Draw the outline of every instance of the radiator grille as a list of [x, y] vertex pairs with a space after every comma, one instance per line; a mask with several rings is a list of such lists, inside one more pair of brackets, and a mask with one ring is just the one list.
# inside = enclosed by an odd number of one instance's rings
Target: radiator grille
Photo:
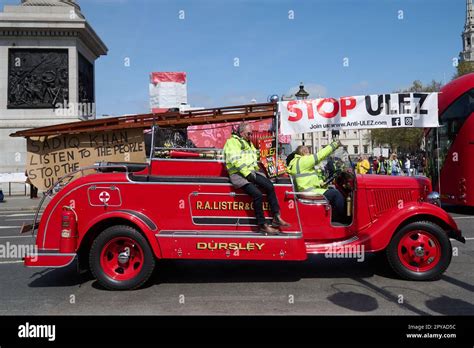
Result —
[[414, 200], [411, 189], [384, 189], [382, 190], [372, 190], [372, 200], [373, 202], [372, 209], [376, 216], [377, 216], [388, 210], [398, 206], [404, 206], [405, 204]]

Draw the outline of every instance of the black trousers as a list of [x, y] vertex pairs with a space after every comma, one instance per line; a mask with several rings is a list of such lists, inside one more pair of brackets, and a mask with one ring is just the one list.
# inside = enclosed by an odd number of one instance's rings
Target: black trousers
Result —
[[326, 190], [323, 195], [325, 196], [330, 203], [332, 207], [333, 216], [333, 220], [338, 221], [342, 221], [345, 217], [344, 212], [345, 214], [344, 207], [345, 199], [341, 192], [336, 189], [331, 188], [327, 190]]
[[281, 211], [276, 196], [274, 189], [273, 183], [267, 178], [261, 175], [256, 174], [256, 184], [250, 183], [242, 187], [243, 191], [245, 192], [253, 198], [254, 208], [257, 220], [257, 225], [263, 225], [265, 222], [263, 207], [263, 195], [259, 188], [261, 188], [266, 192], [270, 206], [271, 211], [273, 215], [277, 214]]

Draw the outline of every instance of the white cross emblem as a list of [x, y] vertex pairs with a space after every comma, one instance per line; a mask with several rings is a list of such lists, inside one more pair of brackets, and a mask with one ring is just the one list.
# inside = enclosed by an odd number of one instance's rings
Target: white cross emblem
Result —
[[99, 196], [100, 201], [104, 202], [102, 203], [107, 203], [110, 199], [110, 194], [108, 192], [104, 191], [102, 191]]

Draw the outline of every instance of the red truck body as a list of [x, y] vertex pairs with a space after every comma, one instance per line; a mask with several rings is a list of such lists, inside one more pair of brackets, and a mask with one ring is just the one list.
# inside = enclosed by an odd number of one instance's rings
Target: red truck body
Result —
[[[47, 267], [64, 267], [79, 258], [79, 265], [90, 266], [97, 277], [105, 287], [113, 289], [126, 289], [138, 287], [143, 281], [135, 282], [148, 258], [147, 249], [151, 250], [154, 260], [165, 259], [275, 260], [305, 260], [311, 254], [340, 252], [340, 248], [359, 248], [365, 252], [378, 252], [388, 248], [395, 234], [411, 224], [422, 223], [433, 225], [449, 237], [462, 240], [461, 234], [451, 216], [428, 199], [432, 183], [426, 177], [399, 177], [368, 175], [358, 175], [353, 179], [350, 206], [352, 222], [346, 225], [331, 222], [331, 209], [324, 196], [308, 198], [297, 194], [291, 178], [281, 177], [275, 179], [274, 185], [284, 219], [292, 225], [277, 235], [264, 235], [258, 232], [251, 198], [231, 185], [223, 162], [219, 160], [155, 158], [149, 164], [96, 167], [96, 173], [80, 177], [68, 184], [53, 196], [43, 213], [37, 230], [36, 241], [40, 254], [25, 258], [26, 266]], [[443, 262], [443, 243], [436, 240], [437, 234], [428, 230], [418, 242], [419, 246], [433, 238], [431, 252], [434, 259], [428, 264], [413, 266], [414, 277], [428, 274], [435, 264]], [[127, 232], [122, 235], [118, 232], [102, 243], [97, 241], [104, 232], [115, 225], [139, 234], [138, 240]], [[402, 263], [404, 256], [400, 244], [404, 242], [407, 249], [412, 241], [406, 239], [394, 246]], [[95, 241], [103, 248], [96, 252]], [[269, 219], [267, 203], [263, 206]], [[411, 265], [408, 259], [406, 269]]]

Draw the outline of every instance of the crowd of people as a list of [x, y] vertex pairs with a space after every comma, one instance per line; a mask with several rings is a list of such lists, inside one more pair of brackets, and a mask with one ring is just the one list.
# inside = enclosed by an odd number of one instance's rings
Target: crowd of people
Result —
[[353, 163], [353, 169], [358, 174], [371, 174], [403, 176], [426, 175], [427, 161], [425, 152], [418, 152], [414, 154], [401, 154], [399, 157], [396, 153], [392, 153], [388, 158], [382, 156], [376, 157], [363, 155], [358, 157]]

